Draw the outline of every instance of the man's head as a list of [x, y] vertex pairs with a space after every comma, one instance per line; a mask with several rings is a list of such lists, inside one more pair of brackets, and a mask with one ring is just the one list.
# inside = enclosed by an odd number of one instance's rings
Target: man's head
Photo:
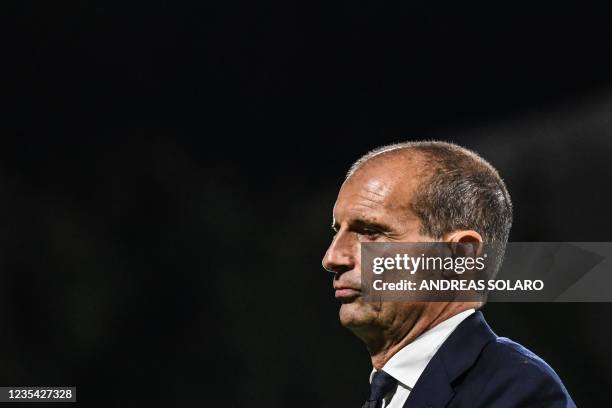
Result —
[[503, 248], [508, 239], [512, 218], [512, 207], [509, 195], [503, 182], [494, 168], [475, 153], [450, 143], [428, 141], [402, 143], [379, 148], [365, 155], [353, 164], [340, 190], [334, 209], [334, 229], [336, 234], [323, 259], [324, 268], [335, 273], [334, 284], [337, 298], [341, 301], [340, 317], [342, 324], [366, 338], [371, 331], [382, 331], [391, 336], [399, 335], [423, 312], [443, 309], [445, 305], [436, 303], [366, 303], [362, 301], [359, 290], [361, 281], [360, 243], [376, 241], [387, 242], [495, 242]]

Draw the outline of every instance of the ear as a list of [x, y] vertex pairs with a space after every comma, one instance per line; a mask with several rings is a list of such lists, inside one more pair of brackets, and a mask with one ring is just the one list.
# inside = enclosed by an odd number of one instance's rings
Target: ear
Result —
[[443, 241], [457, 245], [450, 245], [460, 252], [456, 255], [465, 256], [478, 256], [483, 250], [482, 236], [477, 232], [473, 230], [457, 230], [447, 234], [443, 237]]
[[482, 236], [477, 232], [473, 230], [459, 230], [448, 233], [444, 236], [442, 241], [457, 243], [482, 243]]

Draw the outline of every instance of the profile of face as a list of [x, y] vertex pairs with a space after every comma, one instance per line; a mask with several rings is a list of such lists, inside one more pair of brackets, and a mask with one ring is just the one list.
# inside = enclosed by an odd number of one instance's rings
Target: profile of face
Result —
[[374, 159], [365, 163], [359, 168], [345, 181], [340, 190], [333, 211], [333, 227], [335, 235], [323, 259], [323, 267], [334, 274], [333, 286], [335, 290], [335, 297], [341, 302], [340, 313], [340, 320], [343, 325], [357, 334], [367, 337], [368, 331], [375, 330], [391, 330], [403, 321], [413, 320], [427, 305], [426, 303], [381, 302], [375, 303], [364, 302], [361, 296], [361, 287], [360, 242], [433, 242], [438, 240], [430, 236], [421, 234], [421, 222], [411, 210], [410, 205], [413, 194], [421, 179], [423, 164], [417, 155], [413, 157], [388, 157], [383, 160]]

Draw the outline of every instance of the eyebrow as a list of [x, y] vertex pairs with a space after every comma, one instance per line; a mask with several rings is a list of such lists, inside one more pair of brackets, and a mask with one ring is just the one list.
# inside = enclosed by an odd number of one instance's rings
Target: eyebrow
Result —
[[[381, 231], [382, 232], [388, 232], [392, 230], [390, 226], [384, 223], [376, 221], [361, 218], [350, 220], [349, 227], [370, 227]], [[340, 225], [337, 221], [333, 221], [331, 226], [333, 230], [339, 229]]]

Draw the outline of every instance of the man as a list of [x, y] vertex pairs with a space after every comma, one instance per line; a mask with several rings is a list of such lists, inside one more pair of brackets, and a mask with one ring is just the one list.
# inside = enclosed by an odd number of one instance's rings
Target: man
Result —
[[512, 205], [504, 183], [494, 168], [475, 153], [450, 143], [429, 141], [397, 144], [376, 149], [358, 160], [351, 168], [340, 190], [333, 212], [333, 228], [336, 233], [323, 261], [324, 269], [334, 273], [335, 296], [341, 303], [339, 315], [342, 324], [364, 341], [371, 356], [373, 370], [370, 379], [370, 396], [363, 406], [369, 408], [434, 407], [574, 407], [574, 403], [556, 373], [539, 357], [515, 342], [495, 335], [485, 321], [477, 302], [365, 302], [361, 296], [360, 244], [366, 242], [436, 242], [467, 243], [496, 242], [506, 245], [512, 220]]

